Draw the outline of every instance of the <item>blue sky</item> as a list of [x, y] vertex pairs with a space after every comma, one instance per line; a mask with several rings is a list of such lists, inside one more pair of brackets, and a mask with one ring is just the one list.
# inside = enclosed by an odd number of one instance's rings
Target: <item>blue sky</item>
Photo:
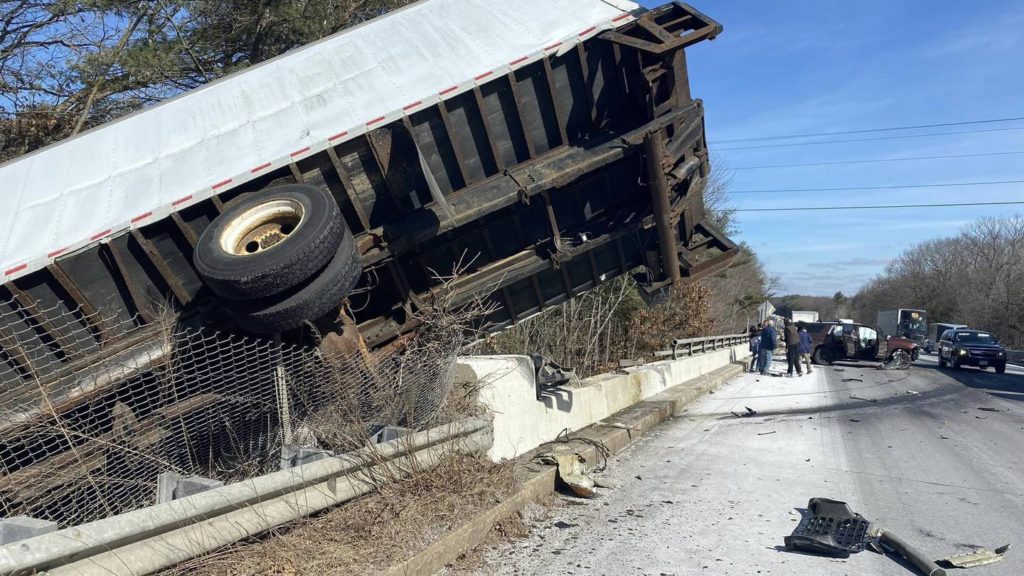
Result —
[[[750, 170], [749, 166], [1015, 151], [1024, 151], [1024, 129], [863, 142], [741, 150], [725, 149], [773, 142], [714, 144], [715, 140], [966, 121], [1024, 116], [1024, 3], [1002, 0], [963, 3], [924, 1], [870, 1], [853, 4], [829, 0], [807, 1], [692, 0], [693, 6], [725, 25], [722, 36], [687, 49], [693, 94], [705, 101], [708, 140], [714, 162], [731, 169], [731, 190], [855, 187], [932, 183], [1024, 180], [1024, 154], [951, 159]], [[848, 294], [885, 268], [887, 261], [918, 241], [953, 233], [975, 218], [1024, 212], [1021, 206], [814, 212], [740, 212], [738, 239], [748, 242], [782, 281], [780, 292], [830, 295], [839, 289]], [[988, 186], [870, 191], [816, 192], [732, 195], [734, 207], [748, 209], [767, 207], [1001, 201], [1024, 200], [1024, 183]], [[1024, 128], [1024, 121], [826, 138], [841, 139], [1015, 127]], [[642, 0], [647, 7], [662, 3]]]

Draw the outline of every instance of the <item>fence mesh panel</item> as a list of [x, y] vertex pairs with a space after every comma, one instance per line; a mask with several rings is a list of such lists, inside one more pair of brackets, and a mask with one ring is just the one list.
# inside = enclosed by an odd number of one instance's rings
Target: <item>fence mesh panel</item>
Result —
[[155, 503], [157, 474], [164, 472], [201, 476], [231, 482], [279, 470], [284, 444], [347, 451], [363, 444], [376, 427], [393, 424], [422, 429], [448, 417], [455, 360], [463, 334], [459, 329], [434, 330], [378, 352], [362, 350], [334, 334], [315, 346], [301, 346], [231, 334], [200, 326], [186, 326], [168, 313], [165, 322], [147, 325], [61, 308], [27, 309], [14, 300], [0, 303], [0, 512], [5, 517], [22, 515], [51, 520], [64, 528]]

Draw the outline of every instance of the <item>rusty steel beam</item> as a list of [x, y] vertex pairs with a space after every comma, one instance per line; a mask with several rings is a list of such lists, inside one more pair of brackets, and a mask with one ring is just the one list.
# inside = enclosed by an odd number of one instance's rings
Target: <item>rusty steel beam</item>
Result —
[[520, 129], [526, 143], [529, 158], [532, 159], [537, 156], [536, 150], [528, 131], [522, 113], [522, 103], [517, 81], [514, 72], [510, 71], [505, 77], [510, 84], [516, 116]]
[[[463, 188], [469, 186], [471, 182], [465, 161], [454, 136], [455, 132], [451, 120], [445, 101], [443, 100], [438, 103], [438, 108], [445, 131], [445, 135], [449, 142], [462, 179]], [[453, 186], [453, 192], [456, 187]]]
[[123, 282], [127, 288], [134, 308], [142, 317], [146, 324], [152, 323], [155, 319], [155, 315], [151, 304], [142, 289], [132, 276], [127, 267], [126, 261], [130, 256], [122, 251], [122, 249], [115, 241], [104, 245], [111, 257], [117, 272], [121, 277]]
[[549, 57], [546, 56], [542, 59], [548, 94], [551, 100], [553, 110], [561, 139], [561, 144], [564, 145], [570, 144], [567, 133], [567, 119], [563, 118], [563, 114], [559, 110], [557, 95], [557, 91], [554, 84], [553, 71]]
[[139, 229], [133, 229], [130, 233], [132, 237], [140, 246], [150, 262], [155, 268], [181, 305], [186, 305], [191, 301], [191, 296], [179, 280], [174, 274], [167, 262], [148, 238], [147, 239]]
[[663, 165], [663, 159], [666, 154], [663, 133], [659, 130], [648, 134], [645, 140], [646, 165], [648, 180], [662, 260], [662, 267], [663, 277], [667, 275], [673, 282], [677, 282], [681, 277], [678, 253], [678, 242], [674, 228], [671, 222], [671, 209], [670, 190]]
[[341, 182], [347, 196], [360, 222], [366, 231], [371, 228], [369, 219], [356, 193], [352, 181], [351, 176], [340, 160], [334, 147], [327, 147], [327, 153], [335, 171]]
[[474, 86], [473, 91], [475, 101], [480, 115], [486, 138], [498, 172], [505, 171], [505, 164], [499, 153], [494, 134], [494, 130], [492, 126], [485, 107], [485, 103], [479, 86]]
[[177, 227], [191, 247], [194, 248], [198, 241], [198, 236], [194, 230], [184, 220], [178, 212], [173, 212], [171, 217]]
[[9, 282], [6, 286], [21, 310], [29, 316], [35, 324], [58, 345], [66, 356], [73, 356], [77, 349], [76, 343], [68, 338], [61, 327], [56, 326], [51, 320], [39, 307], [35, 299], [27, 292], [16, 286], [13, 282]]

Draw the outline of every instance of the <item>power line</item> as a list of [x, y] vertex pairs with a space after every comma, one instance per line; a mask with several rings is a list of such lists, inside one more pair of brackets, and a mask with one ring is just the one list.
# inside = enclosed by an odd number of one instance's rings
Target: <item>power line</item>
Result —
[[955, 122], [888, 127], [852, 130], [799, 134], [738, 138], [712, 141], [709, 143], [732, 143], [753, 141], [772, 140], [839, 135], [869, 133], [917, 129], [970, 125], [1024, 120], [1024, 117], [1009, 117], [1005, 118], [989, 119]]
[[869, 190], [880, 190], [922, 188], [957, 187], [968, 186], [982, 186], [993, 185], [1016, 184], [1024, 183], [1024, 180], [1011, 180], [1007, 181], [991, 181], [971, 182], [949, 183], [934, 183], [899, 185], [890, 185], [855, 187], [810, 188], [792, 189], [735, 190], [728, 193], [735, 194], [781, 193], [800, 192], [856, 191]]
[[747, 166], [732, 168], [728, 168], [731, 170], [748, 170], [781, 168], [860, 164], [925, 160], [966, 158], [1024, 154], [1024, 151], [1005, 151], [1001, 152], [993, 152], [947, 155], [905, 157], [878, 159], [871, 159], [801, 163]]
[[971, 130], [959, 131], [937, 132], [928, 134], [885, 136], [856, 139], [829, 140], [795, 143], [769, 144], [751, 146], [718, 148], [713, 149], [716, 151], [724, 151], [760, 149], [805, 146], [822, 144], [849, 143], [871, 141], [890, 140], [964, 134], [1024, 130], [1024, 126], [1020, 127], [1011, 127]]
[[916, 204], [894, 205], [878, 205], [844, 206], [800, 207], [758, 208], [734, 209], [733, 212], [756, 212], [779, 211], [824, 211], [847, 210], [866, 210], [900, 208], [930, 208], [953, 207], [988, 206], [1009, 205], [1024, 205], [1024, 201], [1006, 201], [1004, 202], [953, 203], [939, 204]]

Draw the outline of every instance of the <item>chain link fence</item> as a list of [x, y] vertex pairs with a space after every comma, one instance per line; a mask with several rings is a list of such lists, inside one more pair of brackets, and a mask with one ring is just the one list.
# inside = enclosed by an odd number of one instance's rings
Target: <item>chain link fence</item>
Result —
[[459, 410], [451, 394], [456, 356], [466, 338], [465, 327], [457, 318], [424, 323], [432, 328], [379, 351], [369, 351], [334, 333], [315, 346], [301, 346], [241, 336], [185, 323], [168, 311], [161, 322], [146, 326], [64, 308], [27, 309], [16, 301], [0, 302], [0, 511], [6, 517], [23, 515], [57, 522], [62, 528], [155, 504], [157, 475], [165, 471], [232, 482], [279, 470], [283, 446], [296, 445], [342, 452], [364, 445], [375, 430], [387, 425], [421, 428], [437, 424]]

